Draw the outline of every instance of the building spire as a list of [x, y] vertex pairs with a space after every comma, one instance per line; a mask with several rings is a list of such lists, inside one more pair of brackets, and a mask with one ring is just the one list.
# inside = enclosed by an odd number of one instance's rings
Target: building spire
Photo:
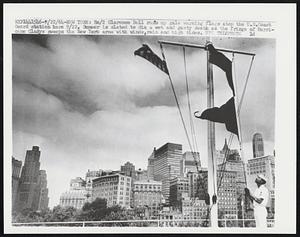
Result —
[[228, 143], [227, 145], [227, 140], [225, 137], [225, 142], [223, 147], [222, 150], [224, 152], [227, 150], [229, 150]]

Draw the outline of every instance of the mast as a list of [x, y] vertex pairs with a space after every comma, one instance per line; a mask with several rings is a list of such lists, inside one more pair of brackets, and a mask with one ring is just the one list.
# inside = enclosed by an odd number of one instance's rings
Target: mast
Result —
[[[210, 198], [210, 203], [211, 207], [210, 214], [211, 227], [218, 227], [218, 211], [217, 204], [213, 204], [213, 200], [212, 199], [213, 195], [217, 195], [217, 169], [215, 155], [215, 126], [214, 122], [208, 121], [207, 120], [208, 126], [207, 132], [208, 138], [208, 175], [208, 191]], [[210, 108], [214, 107], [214, 96], [213, 75], [213, 66], [209, 61], [210, 52], [207, 49], [207, 107]]]
[[[217, 194], [217, 166], [215, 156], [215, 127], [214, 122], [208, 121], [208, 191], [210, 198], [210, 204], [211, 208], [210, 213], [211, 227], [218, 228], [218, 211], [217, 202], [213, 205], [213, 196]], [[210, 108], [214, 107], [214, 98], [213, 75], [213, 70], [212, 65], [209, 61], [209, 52], [207, 49], [207, 107]], [[162, 45], [163, 44], [177, 46], [195, 48], [199, 49], [206, 50], [206, 46], [194, 44], [177, 42], [165, 41], [161, 40], [157, 41]], [[239, 135], [239, 141], [242, 158], [244, 158], [243, 149], [241, 139], [242, 135], [241, 134], [239, 116], [239, 112], [236, 100], [237, 96], [235, 96], [235, 106], [237, 118], [238, 131]], [[230, 53], [237, 54], [252, 56], [252, 61], [256, 53], [247, 52], [229, 49], [215, 48], [218, 51]], [[236, 81], [235, 75], [233, 75], [234, 79], [233, 81], [234, 85], [234, 88], [236, 88]], [[247, 183], [245, 169], [243, 166], [245, 178], [245, 182]]]

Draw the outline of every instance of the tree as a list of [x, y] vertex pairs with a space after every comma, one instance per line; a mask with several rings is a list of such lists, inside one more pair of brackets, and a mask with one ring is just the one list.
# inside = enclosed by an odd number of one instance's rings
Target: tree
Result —
[[46, 219], [45, 221], [55, 222], [59, 222], [74, 221], [75, 220], [78, 213], [76, 209], [77, 208], [71, 207], [62, 207], [58, 205], [54, 207], [50, 215], [47, 215], [45, 219]]
[[80, 214], [78, 215], [76, 219], [82, 221], [96, 220], [95, 221], [101, 220], [107, 215], [109, 210], [107, 207], [107, 203], [106, 199], [97, 198], [91, 203], [85, 203]]
[[46, 217], [50, 215], [51, 215], [51, 213], [48, 209], [40, 211], [34, 211], [30, 208], [26, 208], [20, 212], [15, 212], [12, 214], [12, 218], [13, 222], [18, 223], [38, 222], [42, 222], [46, 221], [47, 218]]

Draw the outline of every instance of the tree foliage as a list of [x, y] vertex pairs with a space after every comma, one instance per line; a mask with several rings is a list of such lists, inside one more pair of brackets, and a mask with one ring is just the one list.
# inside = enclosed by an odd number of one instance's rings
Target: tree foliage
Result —
[[89, 203], [85, 203], [80, 214], [76, 217], [76, 220], [85, 221], [90, 221], [94, 220], [95, 221], [99, 221], [103, 219], [108, 213], [109, 209], [107, 207], [107, 203], [106, 199], [96, 198], [93, 202]]
[[93, 202], [89, 203], [85, 203], [81, 210], [77, 210], [76, 208], [72, 207], [66, 207], [56, 206], [51, 210], [48, 209], [40, 212], [34, 211], [31, 209], [26, 209], [19, 213], [15, 212], [13, 214], [13, 222], [23, 223], [34, 222], [61, 222], [84, 221], [119, 220], [125, 220], [134, 219], [134, 217], [128, 213], [127, 213], [125, 209], [119, 206], [107, 207], [107, 203], [106, 199], [97, 198]]

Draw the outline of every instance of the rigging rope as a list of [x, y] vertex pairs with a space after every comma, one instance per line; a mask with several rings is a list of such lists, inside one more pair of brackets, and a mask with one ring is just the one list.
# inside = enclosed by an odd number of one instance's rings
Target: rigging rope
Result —
[[[196, 167], [198, 174], [200, 173], [197, 160], [196, 160], [194, 151], [196, 150], [198, 151], [197, 143], [194, 126], [191, 114], [190, 96], [187, 76], [186, 63], [186, 58], [185, 47], [183, 47], [184, 63], [186, 86], [188, 101], [188, 106], [190, 118], [190, 122], [192, 138], [192, 143], [191, 143], [183, 117], [176, 93], [170, 74], [168, 76], [171, 86], [175, 99], [176, 103], [181, 119], [188, 142], [190, 148], [193, 156], [195, 160]], [[220, 180], [217, 188], [217, 193], [221, 185], [224, 174], [227, 160], [229, 153], [230, 148], [233, 138], [232, 132], [230, 135], [228, 148], [225, 153], [222, 164]], [[249, 78], [254, 58], [252, 55], [252, 59], [248, 71], [245, 84], [243, 90], [240, 103], [239, 102], [237, 113], [239, 116], [244, 97]], [[208, 220], [209, 216], [212, 206], [216, 204], [216, 202], [213, 202], [208, 209], [206, 221]], [[161, 42], [160, 44], [161, 52], [163, 59], [167, 64], [163, 49]], [[246, 185], [247, 184], [245, 167], [243, 161], [243, 168]], [[240, 137], [239, 141], [240, 145], [241, 150], [242, 136], [240, 130]], [[216, 199], [215, 180], [213, 179], [214, 185], [214, 195]], [[214, 160], [213, 161], [213, 177], [215, 177], [215, 173]], [[234, 53], [233, 55], [232, 61], [235, 66]], [[240, 126], [240, 119], [238, 115], [238, 122]], [[234, 69], [234, 78], [236, 78], [235, 73], [236, 73]], [[212, 150], [212, 159], [214, 159], [213, 152]], [[214, 196], [213, 199], [214, 201]]]
[[191, 106], [190, 99], [189, 87], [187, 73], [186, 58], [186, 54], [185, 47], [183, 47], [183, 55], [184, 61], [185, 79], [186, 85], [187, 97], [188, 103], [189, 115], [191, 130], [192, 137], [193, 139], [193, 143], [194, 147], [193, 147], [195, 151], [198, 151], [197, 144], [197, 140], [196, 140], [194, 124], [192, 118]]
[[[252, 69], [253, 59], [254, 61], [254, 56], [252, 56], [251, 62], [248, 70], [246, 80], [241, 97], [241, 99], [239, 103], [237, 112], [237, 116], [239, 131], [239, 143], [241, 155], [244, 163], [244, 156], [242, 146], [242, 131], [241, 127], [240, 112], [241, 107], [246, 90], [246, 88], [248, 83], [251, 67]], [[235, 84], [237, 84], [236, 82], [236, 78], [235, 61], [234, 54], [233, 52], [233, 56], [232, 60], [234, 67], [234, 74]], [[245, 167], [243, 164], [243, 170], [245, 182], [246, 186], [247, 186], [246, 172]]]
[[[174, 96], [176, 103], [180, 116], [184, 129], [186, 137], [187, 137], [188, 143], [191, 150], [192, 152], [193, 150], [189, 136], [187, 130], [183, 117], [182, 113], [178, 100], [174, 86], [171, 78], [170, 74], [169, 72], [168, 76], [171, 86]], [[165, 60], [166, 66], [167, 64], [166, 59], [163, 49], [161, 42], [160, 44], [161, 52], [164, 62]], [[197, 171], [199, 171], [198, 166], [195, 167], [197, 167]], [[194, 152], [191, 153], [194, 155]]]
[[238, 113], [240, 113], [241, 108], [244, 97], [246, 90], [246, 89], [250, 75], [250, 72], [253, 64], [254, 58], [254, 56], [252, 56], [251, 62], [247, 73], [246, 80], [243, 90], [242, 94], [238, 108]]
[[[197, 152], [199, 155], [199, 150], [197, 145], [197, 141], [195, 131], [194, 123], [193, 123], [191, 107], [189, 88], [187, 73], [186, 58], [186, 54], [185, 47], [183, 47], [183, 53], [184, 65], [185, 77], [187, 96], [188, 106], [190, 123], [192, 139], [193, 144], [193, 148], [192, 152], [195, 162], [197, 170], [198, 171], [199, 171], [198, 162], [195, 152]], [[201, 164], [200, 159], [200, 154], [199, 157], [199, 161]]]

